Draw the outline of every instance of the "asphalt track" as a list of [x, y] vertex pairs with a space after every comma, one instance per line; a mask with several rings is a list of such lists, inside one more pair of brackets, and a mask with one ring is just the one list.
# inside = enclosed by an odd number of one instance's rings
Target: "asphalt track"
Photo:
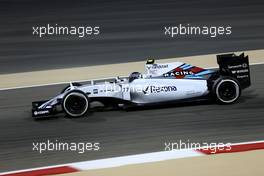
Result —
[[[264, 26], [263, 22], [264, 16], [263, 10], [264, 6], [263, 0], [221, 0], [217, 1], [205, 0], [154, 0], [148, 1], [135, 0], [131, 1], [125, 0], [77, 0], [73, 2], [69, 0], [60, 1], [56, 0], [37, 1], [33, 0], [0, 0], [0, 73], [8, 73], [50, 69], [72, 67], [86, 66], [102, 64], [136, 61], [151, 57], [156, 58], [164, 58], [226, 52], [233, 51], [256, 49], [262, 49], [264, 45]], [[70, 26], [97, 25], [101, 26], [101, 35], [97, 37], [88, 37], [80, 39], [78, 37], [62, 36], [55, 36], [39, 38], [32, 35], [32, 26], [37, 26], [46, 25], [46, 23]], [[214, 38], [199, 36], [185, 36], [177, 37], [172, 39], [164, 35], [164, 26], [168, 25], [175, 26], [180, 24], [184, 24], [213, 26], [224, 26], [228, 25], [232, 26], [232, 35]]]
[[[0, 7], [0, 73], [8, 73], [48, 69], [133, 61], [151, 56], [162, 58], [253, 49], [262, 49], [264, 45], [263, 34], [264, 4], [262, 0], [246, 1], [230, 1], [224, 0], [216, 2], [210, 1], [143, 1], [74, 1], [74, 5], [68, 1], [44, 1], [40, 2], [32, 1], [0, 0]], [[30, 117], [30, 101], [51, 97], [61, 89], [64, 85], [0, 91], [0, 172], [4, 171], [36, 167], [71, 162], [163, 150], [165, 142], [183, 141], [218, 142], [236, 142], [258, 140], [263, 140], [264, 136], [264, 99], [263, 65], [252, 66], [252, 87], [244, 92], [239, 103], [230, 106], [210, 105], [206, 103], [164, 107], [126, 112], [127, 111], [101, 111], [90, 114], [89, 118], [68, 119], [61, 116], [47, 120], [35, 121]], [[39, 39], [31, 35], [32, 25], [37, 25], [57, 22], [61, 24], [97, 24], [102, 25], [104, 31], [99, 39], [53, 38]], [[199, 37], [169, 39], [163, 36], [163, 25], [176, 25], [180, 23], [186, 23], [210, 25], [233, 25], [233, 34], [229, 37], [223, 37], [214, 39]], [[32, 142], [41, 142], [49, 139], [53, 141], [58, 140], [64, 142], [100, 142], [102, 149], [98, 152], [87, 152], [81, 155], [74, 152], [48, 152], [40, 154], [32, 150]]]
[[[67, 163], [77, 161], [88, 160], [133, 154], [164, 150], [164, 142], [180, 142], [178, 140], [196, 142], [237, 142], [259, 140], [264, 140], [264, 92], [263, 94], [264, 84], [262, 76], [264, 65], [252, 66], [251, 72], [252, 76], [252, 87], [244, 91], [240, 100], [237, 104], [225, 106], [224, 105], [208, 104], [207, 102], [175, 105], [167, 107], [156, 107], [148, 109], [133, 110], [128, 112], [124, 111], [104, 111], [92, 112], [88, 117], [76, 119], [63, 118], [63, 115], [47, 120], [35, 121], [31, 118], [30, 109], [30, 102], [34, 100], [40, 100], [52, 96], [58, 92], [65, 85], [49, 86], [34, 88], [19, 89], [0, 92], [1, 101], [0, 102], [0, 144], [1, 142], [0, 155], [1, 171], [29, 168], [49, 165]], [[53, 152], [49, 151], [41, 154], [32, 150], [33, 147], [32, 142], [43, 142], [49, 139], [54, 142], [57, 140], [61, 142], [101, 142], [101, 151], [92, 151], [81, 154], [74, 152]]]

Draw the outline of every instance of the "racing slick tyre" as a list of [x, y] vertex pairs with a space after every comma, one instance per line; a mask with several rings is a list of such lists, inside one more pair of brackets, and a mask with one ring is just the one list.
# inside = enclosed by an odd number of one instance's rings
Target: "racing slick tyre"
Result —
[[241, 94], [241, 88], [239, 83], [235, 78], [229, 77], [219, 77], [215, 82], [213, 86], [213, 92], [218, 103], [223, 104], [231, 104], [237, 101]]
[[[71, 84], [76, 87], [82, 86], [82, 84], [75, 82]], [[70, 87], [70, 85], [66, 86], [61, 92], [62, 93], [66, 92]]]
[[88, 110], [90, 105], [89, 104], [89, 100], [87, 95], [81, 91], [79, 90], [73, 90], [69, 92], [63, 97], [62, 104], [62, 108], [65, 113], [70, 117], [80, 117], [86, 114]]

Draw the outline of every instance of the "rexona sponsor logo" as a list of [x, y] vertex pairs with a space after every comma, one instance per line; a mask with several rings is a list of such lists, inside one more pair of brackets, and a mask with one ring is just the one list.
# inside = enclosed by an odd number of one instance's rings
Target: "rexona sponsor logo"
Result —
[[176, 72], [171, 72], [163, 74], [164, 77], [171, 77], [182, 76], [189, 75], [193, 75], [194, 73], [190, 71], [174, 71]]
[[143, 91], [144, 94], [160, 93], [164, 92], [168, 92], [177, 91], [177, 87], [175, 86], [147, 86]]

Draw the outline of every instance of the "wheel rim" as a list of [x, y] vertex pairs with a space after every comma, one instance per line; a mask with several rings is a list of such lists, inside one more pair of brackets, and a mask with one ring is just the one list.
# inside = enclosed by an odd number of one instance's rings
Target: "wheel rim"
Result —
[[235, 81], [231, 80], [224, 80], [220, 82], [217, 88], [217, 95], [219, 99], [223, 102], [228, 103], [230, 103], [234, 101], [238, 98], [239, 94], [239, 87], [237, 83]]
[[71, 93], [65, 97], [64, 104], [64, 108], [67, 113], [72, 116], [79, 116], [84, 115], [88, 108], [88, 102], [87, 98], [83, 94], [75, 92], [73, 93]]

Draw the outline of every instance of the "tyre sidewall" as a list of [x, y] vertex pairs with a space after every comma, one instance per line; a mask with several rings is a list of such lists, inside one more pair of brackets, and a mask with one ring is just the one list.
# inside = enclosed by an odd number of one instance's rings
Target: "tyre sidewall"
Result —
[[[229, 77], [222, 77], [218, 78], [214, 83], [213, 88], [213, 93], [215, 98], [218, 103], [223, 104], [231, 104], [237, 101], [239, 98], [241, 94], [241, 87], [239, 83], [235, 78]], [[221, 84], [225, 82], [231, 82], [235, 84], [236, 86], [236, 94], [237, 94], [235, 98], [235, 99], [228, 101], [223, 100], [219, 95], [219, 92], [218, 91]], [[238, 94], [237, 92], [238, 90]]]
[[[67, 116], [72, 117], [80, 117], [85, 115], [88, 111], [90, 107], [89, 99], [87, 95], [83, 92], [79, 90], [74, 90], [67, 92], [64, 96], [62, 102], [62, 104], [61, 105], [64, 112]], [[86, 107], [84, 112], [79, 115], [75, 115], [71, 113], [67, 110], [65, 108], [65, 100], [68, 98], [70, 94], [74, 94], [72, 93], [81, 94], [84, 98], [85, 96], [85, 99], [87, 103], [87, 107]]]

